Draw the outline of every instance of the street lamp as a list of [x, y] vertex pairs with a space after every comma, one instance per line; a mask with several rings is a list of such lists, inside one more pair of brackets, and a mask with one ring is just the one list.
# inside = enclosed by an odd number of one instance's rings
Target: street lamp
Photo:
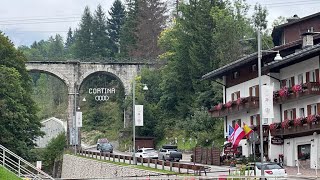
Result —
[[[133, 109], [132, 107], [133, 111], [133, 160], [134, 164], [136, 164], [136, 160], [135, 153], [136, 152], [135, 147], [135, 124], [136, 126], [135, 121], [135, 89], [136, 83], [134, 78], [132, 88], [133, 104]], [[143, 90], [146, 90], [144, 91], [148, 90], [148, 88], [146, 84], [142, 84], [144, 85]]]
[[[260, 29], [257, 30], [258, 48], [258, 71], [259, 89], [259, 113], [261, 118], [260, 119], [260, 141], [261, 153], [260, 157], [261, 159], [261, 176], [264, 176], [264, 169], [263, 165], [264, 159], [263, 138], [263, 129], [262, 122], [263, 118], [262, 113], [262, 103], [261, 88], [262, 84], [261, 79], [261, 63], [262, 55], [261, 44], [261, 40]], [[282, 60], [282, 58], [280, 55], [279, 51], [278, 51], [267, 50], [262, 52], [277, 52], [277, 54], [274, 59], [275, 61]]]

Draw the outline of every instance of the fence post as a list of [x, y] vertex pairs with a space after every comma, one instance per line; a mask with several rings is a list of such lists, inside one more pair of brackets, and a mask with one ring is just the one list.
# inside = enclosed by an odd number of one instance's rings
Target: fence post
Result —
[[172, 171], [172, 166], [173, 162], [170, 161], [170, 171]]
[[164, 170], [164, 159], [162, 162], [162, 170]]
[[18, 174], [20, 178], [21, 176], [21, 168], [20, 170], [21, 166], [20, 158], [19, 157], [18, 164]]
[[150, 158], [147, 159], [148, 163], [148, 167], [150, 167]]
[[131, 166], [131, 157], [129, 157], [129, 163]]
[[155, 159], [155, 169], [157, 169], [158, 159]]

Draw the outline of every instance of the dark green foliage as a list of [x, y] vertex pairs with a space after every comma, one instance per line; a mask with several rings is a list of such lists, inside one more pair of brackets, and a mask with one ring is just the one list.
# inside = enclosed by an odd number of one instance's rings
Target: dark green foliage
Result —
[[95, 12], [92, 24], [92, 44], [93, 48], [92, 55], [94, 57], [110, 57], [111, 53], [110, 46], [111, 43], [107, 33], [107, 27], [105, 13], [104, 13], [102, 8], [101, 5], [98, 5], [97, 9]]
[[42, 152], [40, 156], [42, 161], [43, 161], [43, 169], [50, 174], [52, 174], [53, 169], [55, 161], [60, 160], [62, 160], [63, 153], [66, 146], [66, 137], [64, 133], [61, 133], [56, 137], [50, 140], [50, 141], [46, 147]]
[[120, 53], [120, 34], [123, 24], [124, 24], [126, 15], [125, 8], [121, 1], [119, 0], [115, 0], [109, 12], [110, 18], [108, 18], [107, 23], [107, 27], [108, 34], [110, 38], [111, 42], [110, 43], [110, 48], [113, 56], [116, 54]]
[[92, 31], [92, 26], [93, 20], [89, 7], [87, 6], [84, 11], [80, 24], [79, 31], [78, 29], [75, 41], [75, 57], [77, 58], [81, 58], [83, 59], [91, 57], [93, 53]]
[[137, 26], [137, 13], [138, 5], [137, 0], [126, 0], [127, 4], [127, 10], [125, 22], [123, 25], [123, 27], [120, 32], [120, 56], [125, 57], [129, 57], [132, 53], [132, 52], [135, 48], [135, 43], [136, 45], [137, 38], [135, 34]]
[[0, 139], [0, 143], [6, 147], [24, 158], [30, 159], [29, 150], [34, 147], [34, 140], [39, 136], [44, 135], [40, 130], [41, 125], [36, 113], [36, 109], [34, 101], [31, 98], [32, 89], [31, 88], [31, 80], [25, 67], [25, 58], [20, 51], [17, 51], [7, 37], [5, 37], [0, 31], [0, 122], [0, 130], [1, 134]]

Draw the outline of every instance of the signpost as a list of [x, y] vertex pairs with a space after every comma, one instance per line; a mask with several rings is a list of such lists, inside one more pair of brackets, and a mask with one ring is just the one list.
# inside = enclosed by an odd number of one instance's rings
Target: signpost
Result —
[[249, 140], [252, 144], [253, 142], [253, 153], [254, 163], [255, 161], [255, 148], [256, 142], [260, 141], [259, 140], [259, 137], [257, 133], [255, 132], [254, 132], [249, 135]]

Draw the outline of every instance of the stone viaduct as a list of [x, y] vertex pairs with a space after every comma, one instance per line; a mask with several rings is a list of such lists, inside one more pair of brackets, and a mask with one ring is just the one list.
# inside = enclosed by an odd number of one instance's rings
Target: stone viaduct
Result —
[[[119, 62], [115, 63], [114, 62], [110, 63], [81, 62], [79, 61], [27, 61], [26, 66], [27, 70], [31, 72], [33, 71], [45, 73], [50, 74], [62, 80], [66, 84], [68, 91], [68, 120], [67, 127], [68, 135], [71, 135], [70, 130], [72, 131], [74, 130], [69, 128], [75, 127], [73, 119], [76, 112], [77, 102], [76, 100], [79, 99], [79, 91], [82, 84], [90, 75], [101, 72], [109, 74], [119, 80], [122, 84], [124, 88], [126, 94], [130, 94], [131, 90], [131, 82], [138, 74], [143, 67], [149, 67], [153, 65], [150, 63], [141, 63], [127, 62], [123, 63]], [[69, 136], [69, 141], [71, 144], [71, 137]], [[75, 136], [78, 136], [76, 129]]]

